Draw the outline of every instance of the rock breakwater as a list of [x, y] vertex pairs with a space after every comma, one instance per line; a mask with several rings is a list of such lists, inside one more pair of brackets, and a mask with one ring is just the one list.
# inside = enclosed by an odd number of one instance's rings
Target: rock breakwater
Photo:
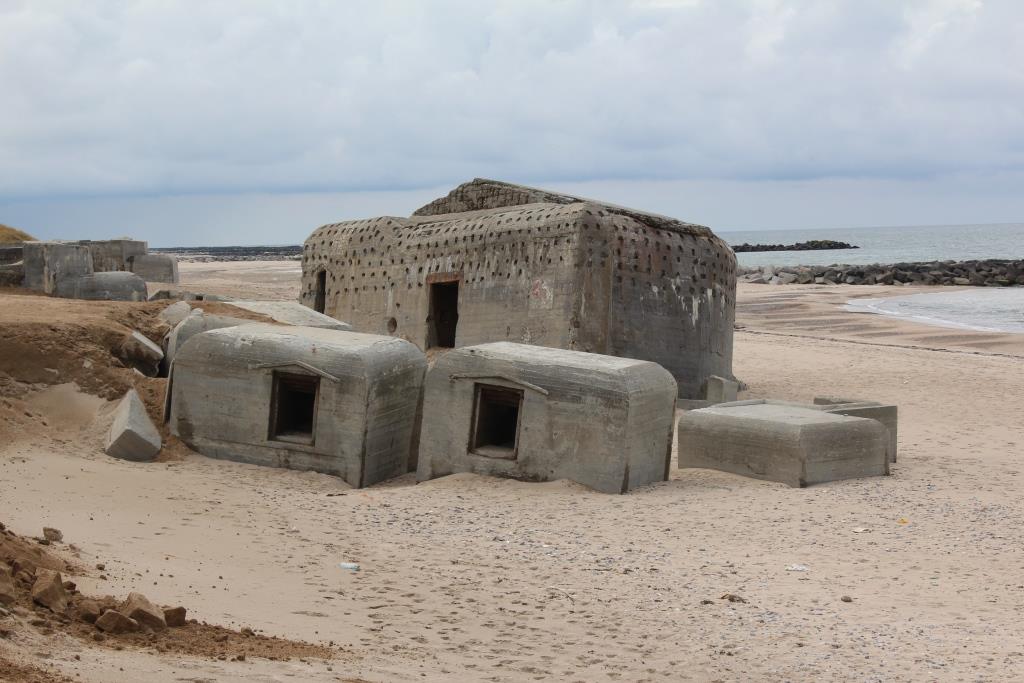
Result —
[[991, 286], [996, 287], [1024, 285], [1024, 259], [1008, 260], [989, 259], [966, 261], [942, 261], [907, 263], [859, 265], [802, 266], [741, 268], [738, 273], [741, 281], [757, 284], [790, 284], [911, 285]]
[[746, 243], [731, 246], [735, 253], [747, 252], [792, 251], [832, 250], [841, 249], [858, 249], [859, 247], [842, 241], [826, 240], [811, 240], [809, 241], [796, 243], [787, 245], [779, 244], [752, 244]]

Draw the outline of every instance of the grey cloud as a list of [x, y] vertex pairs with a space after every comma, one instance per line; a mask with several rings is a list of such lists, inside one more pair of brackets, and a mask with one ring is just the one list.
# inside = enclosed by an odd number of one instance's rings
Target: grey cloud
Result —
[[5, 104], [0, 109], [0, 194], [9, 198], [52, 195], [420, 188], [482, 175], [522, 180], [718, 179], [916, 178], [1024, 167], [1024, 14], [1013, 0], [804, 1], [615, 1], [399, 2], [239, 2], [8, 2], [0, 5], [0, 74]]

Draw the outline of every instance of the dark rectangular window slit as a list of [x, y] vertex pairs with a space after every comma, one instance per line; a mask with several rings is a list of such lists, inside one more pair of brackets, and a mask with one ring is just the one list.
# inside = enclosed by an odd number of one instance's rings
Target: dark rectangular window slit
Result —
[[472, 453], [489, 457], [512, 459], [517, 458], [518, 438], [523, 392], [522, 390], [492, 385], [476, 384], [475, 391], [470, 448]]
[[314, 441], [320, 376], [275, 372], [271, 405], [269, 438], [273, 440], [312, 445]]

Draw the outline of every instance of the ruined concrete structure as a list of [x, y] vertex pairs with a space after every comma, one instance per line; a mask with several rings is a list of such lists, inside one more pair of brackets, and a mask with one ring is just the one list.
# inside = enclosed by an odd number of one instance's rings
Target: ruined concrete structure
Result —
[[[146, 300], [145, 281], [169, 282], [176, 283], [178, 279], [177, 260], [172, 256], [147, 254], [147, 242], [127, 239], [98, 241], [29, 241], [19, 246], [24, 259], [22, 285], [27, 288], [62, 297], [118, 300]], [[141, 299], [139, 294], [141, 282]]]
[[680, 468], [696, 467], [720, 470], [755, 478], [781, 482], [793, 487], [800, 487], [837, 480], [889, 474], [889, 430], [877, 419], [844, 415], [827, 411], [828, 406], [811, 406], [782, 401], [757, 399], [723, 404], [683, 413], [678, 422], [678, 463]]
[[677, 387], [674, 378], [664, 369], [651, 362], [512, 343], [500, 342], [452, 350], [440, 356], [426, 375], [417, 477], [422, 481], [462, 471], [534, 481], [568, 478], [603, 492], [618, 493], [668, 478]]
[[681, 398], [699, 398], [705, 379], [712, 374], [731, 379], [736, 261], [731, 249], [707, 228], [662, 216], [541, 190], [477, 178], [404, 218], [384, 217], [325, 225], [314, 231], [304, 245], [301, 301], [305, 305], [351, 323], [357, 330], [402, 337], [424, 348], [465, 346], [489, 342], [506, 341], [647, 360], [663, 365], [677, 380]]
[[203, 455], [254, 464], [314, 471], [339, 476], [355, 487], [366, 486], [407, 472], [417, 409], [427, 359], [415, 346], [401, 339], [318, 328], [265, 324], [252, 324], [207, 331], [196, 335], [177, 350], [168, 383], [168, 404], [165, 409], [172, 433]]
[[23, 243], [24, 271], [24, 287], [48, 294], [56, 294], [58, 282], [93, 274], [92, 255], [88, 247], [72, 243], [35, 241]]
[[178, 283], [179, 279], [178, 263], [176, 257], [164, 254], [147, 254], [135, 255], [130, 262], [130, 268], [132, 272], [149, 282]]

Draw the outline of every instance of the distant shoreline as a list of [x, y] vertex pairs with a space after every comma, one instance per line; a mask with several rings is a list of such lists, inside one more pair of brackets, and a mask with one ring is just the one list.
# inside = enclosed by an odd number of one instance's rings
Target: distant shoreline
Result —
[[180, 262], [247, 261], [276, 261], [301, 260], [303, 245], [270, 246], [258, 245], [254, 246], [189, 247], [150, 248], [150, 251], [176, 256]]

